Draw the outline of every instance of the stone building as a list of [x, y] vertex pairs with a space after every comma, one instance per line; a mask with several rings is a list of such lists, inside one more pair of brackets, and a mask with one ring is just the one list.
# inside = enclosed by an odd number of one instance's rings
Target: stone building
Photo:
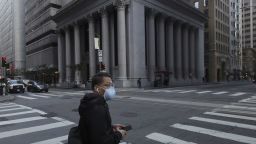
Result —
[[[204, 75], [204, 24], [206, 17], [199, 10], [195, 8], [191, 0], [95, 0], [76, 0], [68, 4], [55, 15], [54, 19], [57, 24], [58, 36], [58, 67], [60, 75], [59, 83], [88, 80], [99, 70], [98, 66], [103, 65], [106, 67], [105, 71], [110, 72], [113, 76], [116, 85], [120, 87], [134, 87], [138, 78], [142, 78], [142, 85], [147, 86], [155, 84], [155, 86], [170, 85], [181, 85], [201, 82]], [[99, 43], [95, 42], [99, 39]]]

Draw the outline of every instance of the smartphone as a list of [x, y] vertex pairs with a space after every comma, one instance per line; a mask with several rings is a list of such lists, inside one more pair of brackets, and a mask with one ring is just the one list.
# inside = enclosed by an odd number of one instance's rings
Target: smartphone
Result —
[[122, 127], [123, 130], [128, 131], [132, 129], [132, 126], [131, 125], [127, 125], [124, 127]]

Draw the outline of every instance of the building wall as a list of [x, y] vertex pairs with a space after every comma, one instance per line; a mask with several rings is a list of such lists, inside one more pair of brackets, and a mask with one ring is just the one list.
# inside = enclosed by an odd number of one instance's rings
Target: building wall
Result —
[[26, 0], [25, 4], [26, 8], [25, 13], [25, 20], [26, 28], [25, 26], [26, 36], [26, 52], [27, 64], [26, 66], [27, 70], [34, 70], [38, 67], [44, 65], [48, 67], [55, 68], [57, 68], [58, 59], [57, 58], [57, 45], [56, 28], [56, 24], [52, 19], [52, 18], [61, 7], [71, 1], [72, 0], [42, 0], [38, 1], [32, 0]]
[[230, 49], [230, 42], [229, 44], [230, 38], [230, 18], [229, 20], [230, 14], [229, 15], [230, 11], [229, 9], [230, 5], [230, 0], [216, 0], [214, 1], [207, 1], [207, 5], [205, 5], [204, 12], [209, 15], [208, 16], [208, 23], [206, 29], [206, 34], [209, 36], [206, 36], [208, 40], [205, 41], [206, 54], [206, 58], [208, 59], [206, 62], [206, 80], [214, 82], [219, 81], [223, 81], [227, 79], [227, 76], [230, 72], [230, 59], [229, 55]]
[[1, 37], [0, 41], [0, 45], [1, 55], [7, 57], [7, 62], [10, 63], [12, 69], [15, 69], [20, 70], [25, 68], [25, 56], [24, 49], [25, 51], [24, 38], [24, 1], [16, 0], [1, 0], [0, 3], [0, 37]]

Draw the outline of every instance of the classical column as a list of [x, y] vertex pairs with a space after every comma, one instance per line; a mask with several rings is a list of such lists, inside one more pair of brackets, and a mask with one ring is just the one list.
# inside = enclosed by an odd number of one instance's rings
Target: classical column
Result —
[[194, 79], [195, 79], [195, 73], [196, 75], [195, 66], [196, 68], [195, 59], [195, 29], [194, 27], [190, 27], [189, 36], [190, 42], [189, 40], [190, 50], [190, 61], [189, 59], [190, 63], [190, 68], [189, 73], [191, 74], [191, 78]]
[[149, 72], [149, 77], [150, 81], [154, 81], [155, 79], [155, 74], [154, 74], [156, 67], [155, 52], [156, 52], [155, 45], [155, 19], [156, 11], [151, 9], [151, 11], [149, 13], [149, 26], [148, 30], [149, 40], [149, 44], [148, 46], [149, 50], [148, 54], [149, 52], [149, 62], [148, 66]]
[[[81, 47], [80, 42], [80, 35], [79, 26], [80, 25], [76, 24], [74, 26], [74, 33], [75, 49], [75, 64], [78, 65], [81, 63], [80, 60], [81, 62], [80, 58], [81, 60], [80, 54], [81, 50], [80, 52]], [[76, 69], [75, 72], [75, 81], [78, 83], [76, 84], [80, 84], [81, 78], [81, 74], [80, 70]]]
[[183, 26], [183, 52], [182, 50], [183, 56], [183, 76], [185, 80], [188, 80], [189, 78], [189, 50], [188, 45], [189, 47], [188, 42], [188, 26], [189, 25], [185, 24]]
[[177, 21], [175, 25], [176, 31], [175, 36], [176, 46], [175, 44], [176, 48], [176, 77], [178, 81], [182, 80], [182, 72], [183, 74], [182, 69], [182, 40], [181, 42], [182, 37], [181, 26], [182, 25], [180, 21]]
[[162, 15], [160, 15], [159, 18], [158, 29], [157, 34], [158, 32], [158, 67], [160, 71], [164, 71], [166, 70], [165, 61], [165, 17]]
[[60, 33], [60, 29], [57, 34], [58, 34], [58, 66], [59, 80], [59, 84], [63, 83], [63, 60], [62, 62], [63, 58], [63, 52], [62, 48], [63, 48], [62, 38], [63, 36], [61, 32]]
[[71, 82], [71, 71], [70, 67], [71, 63], [71, 43], [70, 34], [70, 30], [67, 26], [67, 28], [65, 28], [65, 37], [66, 53], [66, 82]]
[[110, 46], [111, 44], [110, 49], [110, 55], [111, 61], [110, 59], [111, 63], [110, 61], [110, 68], [109, 66], [110, 70], [110, 72], [114, 78], [115, 76], [115, 72], [114, 74], [115, 70], [115, 24], [114, 13], [115, 12], [111, 13], [110, 18], [110, 44], [111, 42]]
[[127, 68], [126, 57], [126, 26], [125, 11], [126, 3], [123, 2], [123, 0], [117, 0], [117, 30], [118, 48], [118, 56], [119, 74], [119, 79], [127, 79], [127, 71], [126, 66]]
[[202, 79], [204, 76], [204, 30], [203, 28], [199, 28], [198, 31], [198, 43], [197, 58], [196, 56], [197, 60], [197, 65], [198, 63], [197, 72], [198, 80], [201, 81], [202, 81]]
[[95, 45], [94, 41], [95, 33], [95, 24], [94, 20], [92, 16], [90, 16], [89, 19], [89, 64], [90, 76], [90, 80], [96, 73], [96, 67], [95, 52]]
[[174, 64], [174, 35], [173, 37], [174, 32], [173, 28], [174, 24], [174, 21], [171, 19], [170, 19], [167, 24], [167, 56], [168, 54], [167, 58], [167, 62], [168, 72], [170, 73], [169, 82], [175, 81], [174, 80], [175, 71]]
[[102, 42], [103, 58], [103, 64], [105, 64], [106, 72], [109, 72], [110, 70], [110, 58], [109, 41], [109, 29], [108, 18], [108, 14], [106, 10], [107, 9], [102, 9], [101, 12], [102, 29]]

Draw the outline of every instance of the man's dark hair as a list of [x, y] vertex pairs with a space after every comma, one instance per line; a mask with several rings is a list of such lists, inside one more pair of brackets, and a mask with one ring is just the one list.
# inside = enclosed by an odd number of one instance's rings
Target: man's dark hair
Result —
[[103, 78], [106, 77], [108, 77], [112, 79], [111, 75], [108, 73], [104, 72], [100, 72], [98, 73], [92, 77], [92, 82], [91, 89], [94, 90], [95, 85], [101, 84], [103, 82]]

